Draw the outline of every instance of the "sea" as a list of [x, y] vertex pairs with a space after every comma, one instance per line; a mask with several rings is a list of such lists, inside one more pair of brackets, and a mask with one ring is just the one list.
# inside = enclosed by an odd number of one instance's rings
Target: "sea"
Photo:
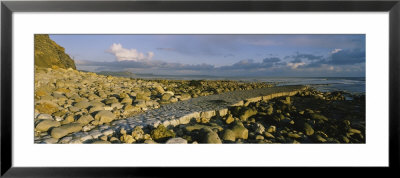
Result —
[[324, 92], [342, 91], [353, 94], [365, 94], [366, 88], [366, 83], [365, 77], [223, 77], [217, 76], [195, 75], [191, 76], [185, 75], [186, 76], [172, 75], [154, 75], [138, 74], [131, 78], [154, 79], [159, 79], [182, 80], [231, 80], [243, 82], [264, 82], [274, 84], [277, 86], [294, 85], [305, 85], [314, 88], [319, 91]]

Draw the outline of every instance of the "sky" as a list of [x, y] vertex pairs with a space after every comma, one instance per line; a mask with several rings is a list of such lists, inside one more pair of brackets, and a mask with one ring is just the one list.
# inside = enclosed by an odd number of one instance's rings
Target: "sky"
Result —
[[50, 35], [51, 39], [65, 48], [66, 53], [74, 59], [78, 69], [96, 72], [101, 71], [129, 71], [133, 73], [164, 75], [197, 75], [230, 76], [285, 77], [365, 77], [365, 34], [285, 35], [243, 35], [239, 34], [227, 35], [169, 35], [141, 35]]

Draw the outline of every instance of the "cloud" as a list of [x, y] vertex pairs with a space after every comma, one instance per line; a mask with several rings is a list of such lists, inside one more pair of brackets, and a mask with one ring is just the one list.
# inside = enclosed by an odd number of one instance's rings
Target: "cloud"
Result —
[[341, 49], [333, 49], [335, 50], [331, 51], [331, 54], [334, 54], [339, 52], [343, 50]]
[[303, 62], [290, 62], [286, 64], [288, 65], [286, 66], [288, 66], [292, 69], [296, 69], [300, 66], [302, 66], [306, 64]]
[[117, 61], [143, 61], [150, 60], [154, 55], [154, 53], [152, 52], [147, 52], [146, 54], [139, 52], [135, 49], [129, 49], [123, 48], [123, 46], [119, 43], [113, 43], [107, 52], [111, 53], [112, 54], [116, 57]]
[[361, 63], [365, 62], [365, 50], [361, 49], [353, 49], [351, 50], [341, 50], [331, 55], [328, 61], [329, 64], [338, 65], [347, 65]]

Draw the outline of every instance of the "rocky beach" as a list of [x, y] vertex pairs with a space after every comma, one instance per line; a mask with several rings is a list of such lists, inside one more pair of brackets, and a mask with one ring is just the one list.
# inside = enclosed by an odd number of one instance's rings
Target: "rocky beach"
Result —
[[311, 88], [300, 86], [290, 86], [278, 87], [265, 83], [229, 81], [194, 80], [149, 80], [99, 75], [95, 73], [55, 67], [51, 68], [44, 68], [36, 67], [35, 72], [35, 112], [34, 121], [35, 143], [193, 143], [345, 143], [365, 143], [365, 95], [353, 95], [342, 92], [319, 92]]

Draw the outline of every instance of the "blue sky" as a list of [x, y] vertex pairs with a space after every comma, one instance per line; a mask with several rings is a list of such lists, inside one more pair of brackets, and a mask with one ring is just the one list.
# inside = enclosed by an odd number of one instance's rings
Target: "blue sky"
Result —
[[341, 35], [50, 35], [50, 38], [65, 48], [67, 53], [75, 60], [78, 69], [93, 71], [130, 71], [134, 73], [151, 73], [161, 75], [205, 75], [228, 76], [253, 76], [328, 77], [365, 77], [365, 35], [346, 35]]

